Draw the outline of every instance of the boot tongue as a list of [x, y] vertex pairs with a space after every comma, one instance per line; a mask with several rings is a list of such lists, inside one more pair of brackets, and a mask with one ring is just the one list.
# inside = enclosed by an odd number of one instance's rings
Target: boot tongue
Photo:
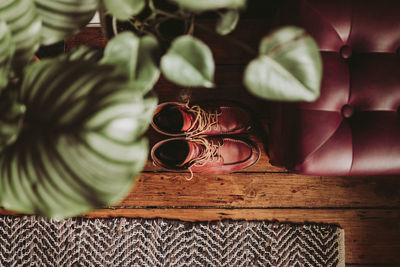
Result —
[[194, 142], [190, 142], [189, 140], [188, 144], [189, 148], [189, 152], [186, 158], [180, 166], [182, 166], [189, 162], [190, 161], [194, 159], [198, 158], [203, 150], [203, 146]]
[[179, 109], [180, 112], [182, 116], [183, 121], [183, 125], [181, 131], [187, 131], [192, 125], [193, 119], [193, 114], [187, 112], [182, 109]]

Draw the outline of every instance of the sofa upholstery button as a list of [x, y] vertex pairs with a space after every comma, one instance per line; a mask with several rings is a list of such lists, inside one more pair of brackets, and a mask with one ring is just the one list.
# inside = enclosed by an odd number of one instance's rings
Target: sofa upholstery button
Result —
[[342, 57], [342, 58], [346, 59], [350, 58], [350, 57], [352, 54], [352, 50], [350, 46], [346, 45], [345, 45], [343, 46], [342, 46], [340, 50], [340, 54]]
[[353, 116], [354, 112], [354, 108], [351, 106], [347, 104], [343, 106], [341, 110], [341, 113], [344, 118], [349, 118]]

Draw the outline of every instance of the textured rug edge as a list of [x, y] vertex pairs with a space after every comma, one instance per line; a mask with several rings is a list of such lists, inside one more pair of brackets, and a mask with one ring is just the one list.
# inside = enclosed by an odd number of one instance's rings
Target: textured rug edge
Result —
[[318, 226], [334, 226], [338, 228], [338, 230], [345, 230], [337, 223], [315, 222], [308, 221], [302, 222], [297, 222], [274, 220], [266, 220], [252, 219], [248, 220], [244, 219], [235, 219], [227, 218], [223, 219], [203, 220], [196, 220], [196, 221], [180, 219], [170, 218], [156, 217], [152, 218], [148, 217], [126, 217], [122, 216], [100, 217], [91, 217], [79, 216], [62, 219], [53, 218], [49, 218], [37, 215], [31, 214], [3, 214], [5, 215], [0, 215], [0, 217], [30, 217], [31, 219], [42, 220], [49, 222], [59, 222], [71, 220], [111, 220], [115, 219], [138, 220], [161, 220], [173, 222], [191, 223], [195, 224], [200, 223], [207, 223], [230, 222], [241, 222], [256, 223], [262, 222], [274, 224], [285, 224], [295, 226], [300, 226], [304, 225], [311, 226], [313, 225]]
[[[0, 247], [4, 253], [0, 254], [0, 262], [7, 266], [11, 263], [24, 265], [30, 262], [45, 263], [49, 266], [73, 266], [86, 263], [90, 266], [99, 266], [110, 263], [116, 266], [130, 266], [134, 263], [144, 266], [167, 266], [172, 263], [181, 266], [201, 266], [207, 264], [225, 266], [293, 266], [294, 262], [306, 262], [310, 266], [345, 266], [345, 246], [344, 229], [336, 223], [307, 222], [303, 223], [273, 220], [235, 220], [229, 219], [191, 222], [182, 220], [162, 218], [128, 218], [124, 217], [94, 218], [78, 217], [60, 220], [28, 215], [20, 216], [7, 216], [0, 216], [5, 218], [2, 236], [6, 242]], [[18, 238], [22, 233], [25, 238]]]
[[338, 225], [339, 237], [339, 241], [338, 239], [339, 245], [339, 250], [338, 248], [339, 256], [339, 261], [338, 266], [341, 267], [345, 267], [345, 233], [344, 229], [339, 226]]
[[239, 219], [232, 219], [228, 218], [224, 219], [202, 220], [196, 220], [196, 221], [180, 219], [170, 218], [156, 217], [152, 218], [144, 217], [126, 217], [122, 216], [100, 217], [91, 217], [79, 216], [62, 219], [44, 217], [42, 216], [31, 214], [2, 214], [0, 217], [14, 217], [19, 218], [26, 217], [32, 219], [40, 220], [48, 222], [60, 222], [74, 220], [111, 220], [115, 219], [136, 220], [161, 220], [173, 222], [191, 223], [195, 224], [199, 223], [207, 223], [230, 222], [242, 222], [255, 223], [264, 222], [274, 224], [285, 224], [295, 226], [299, 226], [303, 225], [312, 226], [312, 225], [319, 226], [335, 226], [339, 230], [343, 231], [342, 236], [343, 234], [343, 246], [344, 244], [344, 229], [337, 223], [315, 222], [306, 221], [304, 222], [297, 222], [274, 220], [261, 220], [257, 219], [253, 220]]

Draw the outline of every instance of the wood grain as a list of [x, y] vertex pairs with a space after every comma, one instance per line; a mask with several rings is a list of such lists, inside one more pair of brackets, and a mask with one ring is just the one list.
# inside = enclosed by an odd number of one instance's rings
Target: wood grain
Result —
[[72, 50], [71, 49], [81, 45], [84, 45], [92, 47], [103, 47], [107, 44], [107, 40], [103, 34], [102, 29], [103, 28], [92, 27], [88, 27], [83, 29], [79, 32], [79, 33], [69, 38], [65, 41], [65, 45], [66, 51]]
[[178, 219], [188, 221], [206, 221], [226, 219], [241, 220], [266, 220], [273, 221], [302, 223], [306, 222], [333, 223], [340, 225], [345, 230], [346, 262], [350, 263], [367, 264], [400, 264], [400, 210], [395, 210], [387, 209], [377, 210], [359, 209], [355, 210], [341, 209], [108, 209], [92, 212], [85, 217], [89, 218], [128, 217]]
[[306, 176], [287, 173], [253, 173], [246, 172], [223, 175], [212, 175], [196, 174], [191, 181], [184, 180], [191, 174], [171, 173], [143, 173], [138, 179], [130, 194], [117, 206], [140, 207], [225, 207], [231, 208], [238, 207], [254, 208], [303, 207], [308, 208], [369, 207], [373, 208], [384, 207], [400, 208], [400, 178], [393, 176], [371, 177], [328, 177]]
[[172, 83], [167, 80], [162, 76], [160, 78], [154, 89], [159, 98], [160, 102], [176, 101], [181, 102], [185, 102], [189, 100], [194, 101], [199, 101], [209, 99], [220, 99], [238, 101], [245, 105], [252, 108], [258, 114], [262, 116], [267, 112], [267, 108], [266, 101], [263, 100], [251, 95], [243, 85], [242, 80], [244, 67], [240, 65], [216, 65], [215, 80], [216, 88], [192, 88], [179, 86]]

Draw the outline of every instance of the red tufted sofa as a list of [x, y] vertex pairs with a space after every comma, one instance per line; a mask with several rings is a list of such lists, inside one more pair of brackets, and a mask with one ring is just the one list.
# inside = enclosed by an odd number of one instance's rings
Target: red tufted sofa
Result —
[[400, 174], [400, 17], [400, 1], [375, 0], [345, 0], [317, 1], [297, 0], [288, 2], [287, 7], [282, 9], [279, 16], [280, 25], [291, 24], [303, 27], [315, 38], [320, 47], [323, 60], [324, 71], [320, 99], [313, 103], [281, 103], [273, 104], [270, 129], [269, 151], [272, 164], [283, 166], [295, 172], [314, 175], [355, 175]]

